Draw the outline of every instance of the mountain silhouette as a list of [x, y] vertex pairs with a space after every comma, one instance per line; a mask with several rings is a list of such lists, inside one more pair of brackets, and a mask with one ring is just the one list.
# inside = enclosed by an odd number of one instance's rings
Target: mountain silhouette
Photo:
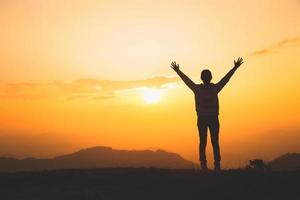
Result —
[[277, 171], [291, 171], [300, 170], [300, 153], [287, 153], [269, 162], [269, 163], [271, 166], [272, 170]]
[[98, 168], [106, 168], [129, 167], [151, 167], [160, 168], [179, 169], [192, 168], [196, 165], [192, 162], [186, 160], [176, 153], [172, 153], [161, 150], [154, 151], [148, 150], [118, 150], [107, 147], [99, 146], [80, 150], [77, 152], [70, 154], [64, 155], [49, 159], [39, 159], [35, 158], [17, 159], [4, 157], [0, 158], [0, 171], [4, 172], [25, 171], [45, 170], [64, 169]]

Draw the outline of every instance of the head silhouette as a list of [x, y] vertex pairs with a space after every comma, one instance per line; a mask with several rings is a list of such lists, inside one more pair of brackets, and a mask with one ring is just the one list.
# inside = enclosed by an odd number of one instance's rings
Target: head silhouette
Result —
[[210, 71], [211, 70], [206, 69], [202, 71], [201, 74], [201, 80], [202, 80], [204, 84], [206, 84], [210, 83], [212, 79], [212, 75]]

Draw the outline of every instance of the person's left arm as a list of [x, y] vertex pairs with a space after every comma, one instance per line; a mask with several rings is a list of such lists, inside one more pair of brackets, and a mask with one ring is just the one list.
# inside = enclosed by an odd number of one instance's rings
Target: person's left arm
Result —
[[179, 69], [179, 64], [175, 63], [177, 62], [172, 62], [171, 65], [171, 67], [178, 75], [189, 88], [194, 92], [196, 91], [196, 89], [197, 85], [185, 74]]

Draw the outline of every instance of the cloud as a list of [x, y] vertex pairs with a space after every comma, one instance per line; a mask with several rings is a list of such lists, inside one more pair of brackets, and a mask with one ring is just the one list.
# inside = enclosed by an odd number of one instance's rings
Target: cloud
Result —
[[106, 94], [108, 95], [73, 95], [67, 98], [69, 100], [77, 100], [86, 99], [101, 100], [110, 99], [116, 97], [114, 94], [110, 94], [112, 95]]
[[0, 157], [12, 157], [19, 158], [34, 157], [38, 157], [45, 158], [52, 157], [77, 150], [80, 148], [80, 140], [75, 143], [71, 140], [75, 137], [73, 134], [62, 133], [48, 132], [41, 132], [25, 130], [14, 130], [8, 129], [6, 130], [0, 129]]
[[251, 56], [256, 56], [265, 55], [273, 52], [274, 51], [284, 47], [285, 46], [289, 44], [294, 44], [300, 42], [300, 38], [292, 38], [284, 40], [283, 40], [270, 47], [255, 51], [249, 54]]
[[93, 99], [98, 100], [103, 100], [113, 98], [116, 96], [114, 95], [101, 95], [97, 96], [94, 96]]
[[30, 83], [26, 82], [9, 84], [0, 84], [0, 99], [16, 99], [31, 100], [45, 98], [51, 98], [64, 97], [69, 100], [90, 99], [99, 100], [103, 100], [116, 97], [115, 93], [119, 91], [133, 89], [143, 87], [161, 88], [165, 86], [164, 85], [178, 81], [178, 77], [169, 77], [159, 76], [141, 80], [136, 80], [120, 81], [110, 80], [88, 79], [81, 79], [73, 81], [73, 82], [55, 81], [47, 83], [39, 82], [41, 83]]

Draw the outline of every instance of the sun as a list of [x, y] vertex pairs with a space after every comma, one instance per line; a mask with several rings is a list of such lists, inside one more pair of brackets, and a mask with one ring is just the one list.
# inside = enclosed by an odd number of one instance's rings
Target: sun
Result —
[[151, 89], [147, 88], [143, 90], [143, 95], [145, 103], [150, 104], [158, 103], [161, 99], [161, 91], [157, 89]]

